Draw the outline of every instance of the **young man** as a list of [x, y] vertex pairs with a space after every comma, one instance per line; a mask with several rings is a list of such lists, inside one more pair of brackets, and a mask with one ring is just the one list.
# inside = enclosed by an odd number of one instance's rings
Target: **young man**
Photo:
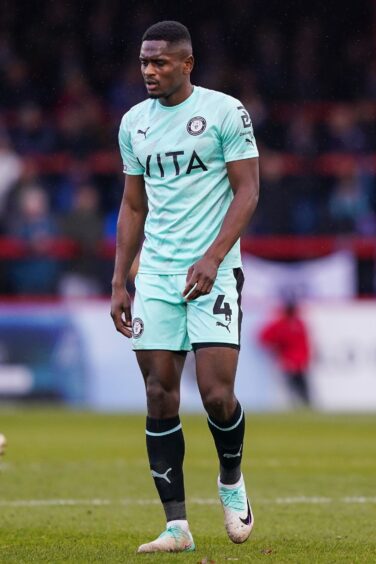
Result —
[[[253, 519], [240, 469], [245, 424], [243, 411], [234, 394], [234, 385], [240, 340], [242, 275], [239, 237], [255, 210], [258, 198], [258, 154], [248, 113], [239, 101], [227, 95], [191, 85], [190, 76], [194, 62], [190, 35], [186, 27], [177, 22], [165, 21], [151, 26], [143, 36], [140, 55], [141, 71], [150, 98], [135, 106], [124, 116], [120, 126], [119, 141], [126, 175], [123, 199], [119, 214], [111, 312], [116, 329], [126, 337], [131, 338], [145, 383], [147, 402], [146, 440], [151, 472], [166, 514], [167, 528], [157, 539], [140, 546], [138, 552], [171, 552], [192, 551], [195, 547], [186, 516], [183, 475], [184, 441], [179, 415], [180, 379], [187, 350], [194, 349], [198, 386], [219, 457], [220, 473], [218, 480], [219, 495], [224, 511], [226, 531], [234, 543], [244, 542], [252, 531]], [[144, 237], [136, 285], [136, 292], [132, 322], [130, 298], [124, 286], [127, 276]]]

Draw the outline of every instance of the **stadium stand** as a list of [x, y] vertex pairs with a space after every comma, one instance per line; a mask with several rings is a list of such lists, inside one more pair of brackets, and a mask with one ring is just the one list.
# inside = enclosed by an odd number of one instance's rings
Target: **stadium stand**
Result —
[[[219, 14], [216, 2], [190, 3], [181, 11], [172, 1], [123, 3], [119, 0], [72, 3], [41, 1], [37, 7], [22, 1], [13, 4], [0, 0], [0, 294], [69, 294], [72, 288], [92, 296], [109, 293], [117, 210], [122, 193], [123, 179], [117, 145], [117, 132], [122, 113], [145, 97], [137, 62], [140, 37], [149, 23], [169, 17], [183, 20], [192, 30], [199, 63], [192, 78], [196, 84], [225, 91], [241, 99], [251, 114], [260, 151], [262, 183], [259, 207], [244, 239], [243, 249], [268, 258], [291, 260], [324, 255], [338, 248], [348, 248], [357, 255], [359, 267], [358, 294], [373, 294], [376, 248], [376, 61], [374, 43], [376, 12], [371, 0], [359, 0], [355, 6], [332, 1], [330, 10], [317, 0], [302, 8], [292, 3], [285, 9], [278, 1], [236, 0], [225, 4]], [[44, 271], [45, 285], [35, 284]], [[76, 231], [77, 217], [82, 228]]]

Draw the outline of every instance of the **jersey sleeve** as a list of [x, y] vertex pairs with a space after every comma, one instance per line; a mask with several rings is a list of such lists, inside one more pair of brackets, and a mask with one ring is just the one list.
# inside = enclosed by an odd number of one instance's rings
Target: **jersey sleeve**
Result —
[[242, 104], [237, 100], [233, 99], [230, 104], [222, 124], [221, 133], [222, 146], [225, 162], [229, 162], [249, 158], [257, 157], [259, 155], [255, 139], [251, 119], [248, 112]]
[[120, 125], [118, 138], [119, 142], [120, 151], [123, 163], [123, 173], [131, 175], [144, 175], [144, 170], [142, 166], [137, 159], [133, 152], [130, 133], [128, 126], [127, 119], [127, 115], [125, 115], [122, 120]]

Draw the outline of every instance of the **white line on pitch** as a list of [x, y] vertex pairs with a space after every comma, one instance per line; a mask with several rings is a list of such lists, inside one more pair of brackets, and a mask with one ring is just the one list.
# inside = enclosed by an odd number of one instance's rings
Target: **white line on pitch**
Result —
[[[122, 505], [126, 506], [131, 505], [159, 505], [159, 499], [123, 499], [115, 500], [94, 498], [96, 499], [38, 499], [0, 500], [0, 507], [24, 507], [63, 506], [99, 506]], [[303, 496], [298, 496], [294, 497], [280, 497], [273, 499], [254, 499], [255, 503], [262, 504], [290, 505], [305, 504], [328, 504], [332, 503], [357, 504], [376, 504], [376, 497], [358, 496], [350, 496], [339, 498], [334, 498], [315, 496], [311, 497]], [[189, 498], [186, 503], [196, 505], [216, 505], [219, 503], [218, 499], [212, 498]]]

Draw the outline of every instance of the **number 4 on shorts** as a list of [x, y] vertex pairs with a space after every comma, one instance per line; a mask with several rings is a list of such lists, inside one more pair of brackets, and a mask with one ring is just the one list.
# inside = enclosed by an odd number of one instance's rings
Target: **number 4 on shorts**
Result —
[[[228, 302], [224, 302], [225, 297], [226, 296], [222, 294], [218, 295], [213, 308], [213, 314], [224, 314], [225, 316], [225, 320], [227, 321], [231, 321], [232, 310]], [[223, 303], [223, 308], [222, 306]]]

